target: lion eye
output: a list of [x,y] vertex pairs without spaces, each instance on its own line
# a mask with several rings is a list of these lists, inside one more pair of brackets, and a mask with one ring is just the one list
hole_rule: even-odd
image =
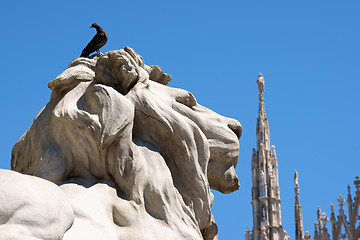
[[176,101],[187,106],[187,107],[191,108],[197,104],[195,103],[197,103],[195,98],[192,93],[188,92],[187,91],[187,95],[183,96],[179,96],[175,98]]

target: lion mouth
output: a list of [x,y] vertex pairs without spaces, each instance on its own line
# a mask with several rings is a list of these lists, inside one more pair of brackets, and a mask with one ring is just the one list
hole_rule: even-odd
[[219,142],[219,140],[213,139],[208,139],[210,152],[210,160],[225,162],[233,162],[231,163],[236,167],[239,154],[239,145],[238,141],[230,141],[229,143]]
[[238,177],[235,171],[235,168],[237,164],[239,153],[239,142],[231,140],[227,141],[221,141],[214,139],[208,139],[209,143],[210,155],[208,167],[208,178],[211,188],[226,194],[233,192],[239,189],[240,185]]

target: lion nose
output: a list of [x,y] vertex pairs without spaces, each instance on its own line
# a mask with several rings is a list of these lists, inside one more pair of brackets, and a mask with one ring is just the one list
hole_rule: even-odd
[[228,127],[235,133],[238,138],[239,139],[240,139],[242,132],[242,128],[241,123],[234,119],[229,119],[228,122]]

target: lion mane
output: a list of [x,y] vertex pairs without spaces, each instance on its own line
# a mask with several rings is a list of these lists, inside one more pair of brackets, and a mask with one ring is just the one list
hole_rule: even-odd
[[239,121],[222,116],[198,104],[194,96],[187,91],[166,86],[171,78],[157,66],[147,66],[140,55],[130,48],[120,49],[90,58],[78,58],[72,61],[66,70],[48,85],[52,92],[49,103],[40,111],[29,129],[14,146],[12,153],[11,167],[15,171],[44,178],[61,186],[75,179],[103,180],[115,183],[118,197],[142,206],[148,215],[165,223],[172,229],[179,232],[183,239],[197,239],[200,234],[203,239],[214,239],[217,233],[217,228],[211,213],[213,198],[210,188],[226,193],[233,192],[239,188],[239,182],[235,170],[238,156],[240,135],[242,130]]

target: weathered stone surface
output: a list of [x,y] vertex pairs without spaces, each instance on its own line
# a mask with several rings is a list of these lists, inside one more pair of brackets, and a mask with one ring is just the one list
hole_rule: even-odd
[[231,193],[239,188],[238,178],[235,172],[239,147],[238,139],[241,134],[241,124],[235,120],[223,117],[197,103],[193,95],[187,91],[166,86],[171,77],[163,73],[160,67],[145,65],[142,57],[129,47],[123,50],[111,51],[98,57],[75,59],[64,72],[48,84],[53,91],[49,102],[36,117],[33,124],[14,146],[11,165],[13,170],[43,178],[58,184],[67,196],[75,215],[74,225],[65,233],[64,239],[99,239],[94,236],[104,236],[108,239],[217,239],[217,227],[211,212],[213,198],[209,187],[224,193]]
[[37,177],[21,174],[13,171],[0,169],[0,239],[18,240],[29,239],[40,239],[44,240],[61,239],[66,231],[70,228],[74,220],[74,214],[70,203],[65,195],[57,185],[46,180]]
[[[143,194],[146,195],[147,202],[138,202],[123,198],[116,189],[113,183],[106,181],[99,182],[95,180],[83,179],[73,179],[59,186],[69,198],[75,214],[75,220],[71,229],[65,233],[64,240],[71,239],[131,239],[135,240],[150,239],[202,239],[198,228],[190,217],[183,214],[182,207],[187,208],[183,203],[181,207],[177,201],[166,203],[156,202],[162,200],[156,193],[152,193],[152,188],[146,188]],[[177,218],[181,216],[185,217],[181,221]],[[173,192],[168,194],[172,196]],[[166,190],[163,194],[167,194]],[[150,170],[155,170],[150,167]],[[157,177],[162,179],[162,176]]]

